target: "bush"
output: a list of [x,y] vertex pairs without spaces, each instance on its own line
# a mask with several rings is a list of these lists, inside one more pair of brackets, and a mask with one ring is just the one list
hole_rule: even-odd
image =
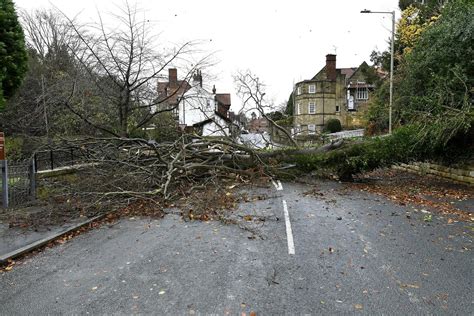
[[337,119],[330,119],[326,122],[325,131],[330,133],[334,133],[338,132],[342,130],[341,122]]
[[288,116],[288,117],[280,119],[274,122],[280,126],[292,126],[293,122],[293,118],[292,116]]
[[5,151],[6,159],[9,160],[20,160],[25,157],[24,156],[23,148],[24,144],[24,139],[20,137],[14,137],[9,136],[5,137]]
[[158,143],[163,142],[170,141],[174,141],[180,137],[179,127],[178,127],[177,123],[173,117],[171,112],[165,112],[161,113],[154,118],[153,122],[156,128],[148,132],[149,138],[156,140]]

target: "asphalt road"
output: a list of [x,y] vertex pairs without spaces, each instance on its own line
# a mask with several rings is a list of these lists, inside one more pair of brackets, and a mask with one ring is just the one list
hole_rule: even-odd
[[[448,218],[433,214],[431,223],[424,221],[426,214],[409,206],[399,206],[381,197],[347,189],[344,185],[332,182],[317,182],[311,185],[283,183],[280,190],[271,184],[268,188],[253,188],[251,194],[267,198],[240,204],[239,209],[229,216],[238,223],[183,221],[178,215],[169,215],[160,220],[134,219],[122,220],[114,225],[101,227],[26,260],[11,271],[0,276],[0,315],[29,314],[152,314],[169,315],[248,315],[253,311],[260,315],[372,314],[403,315],[445,314],[466,315],[474,313],[473,281],[472,226],[461,222],[446,223]],[[289,217],[284,216],[285,201]]]

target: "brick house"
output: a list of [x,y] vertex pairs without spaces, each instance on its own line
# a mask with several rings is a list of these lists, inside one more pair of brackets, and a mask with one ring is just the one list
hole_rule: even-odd
[[343,68],[336,68],[336,55],[328,54],[326,57],[326,64],[312,79],[306,80],[296,83],[293,94],[294,98],[294,106],[293,133],[297,135],[300,134],[314,134],[318,131],[322,130],[327,120],[335,118],[341,121],[341,125],[345,128],[352,128],[359,127],[364,125],[363,115],[368,105],[370,93],[375,87],[368,83],[366,78],[365,71],[369,66],[364,61],[359,67]]
[[256,113],[252,111],[251,116],[251,118],[248,124],[248,131],[252,133],[264,133],[264,132],[268,133],[269,131],[269,123],[267,119],[263,117],[257,117]]

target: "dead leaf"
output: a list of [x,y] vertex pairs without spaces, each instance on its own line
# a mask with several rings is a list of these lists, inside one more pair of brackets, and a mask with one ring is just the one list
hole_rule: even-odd
[[252,221],[252,216],[250,215],[246,215],[242,218],[244,218],[244,220],[248,221]]
[[355,304],[354,307],[355,309],[359,310],[363,309],[363,306],[360,304]]

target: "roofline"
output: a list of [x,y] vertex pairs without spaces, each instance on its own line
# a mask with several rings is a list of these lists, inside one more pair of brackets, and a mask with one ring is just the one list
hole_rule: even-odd
[[[317,82],[323,82],[330,81],[332,80],[326,79],[319,80],[317,79],[306,79],[295,83],[295,86],[302,83]],[[351,78],[359,69],[364,63],[368,65],[370,67],[365,60],[358,66],[354,67],[350,67],[336,68],[336,71],[340,71],[343,69],[352,68],[350,69],[355,69],[353,74],[349,78],[345,78],[347,79]],[[314,78],[320,74],[326,67],[325,65],[324,67],[319,70],[313,77]]]

